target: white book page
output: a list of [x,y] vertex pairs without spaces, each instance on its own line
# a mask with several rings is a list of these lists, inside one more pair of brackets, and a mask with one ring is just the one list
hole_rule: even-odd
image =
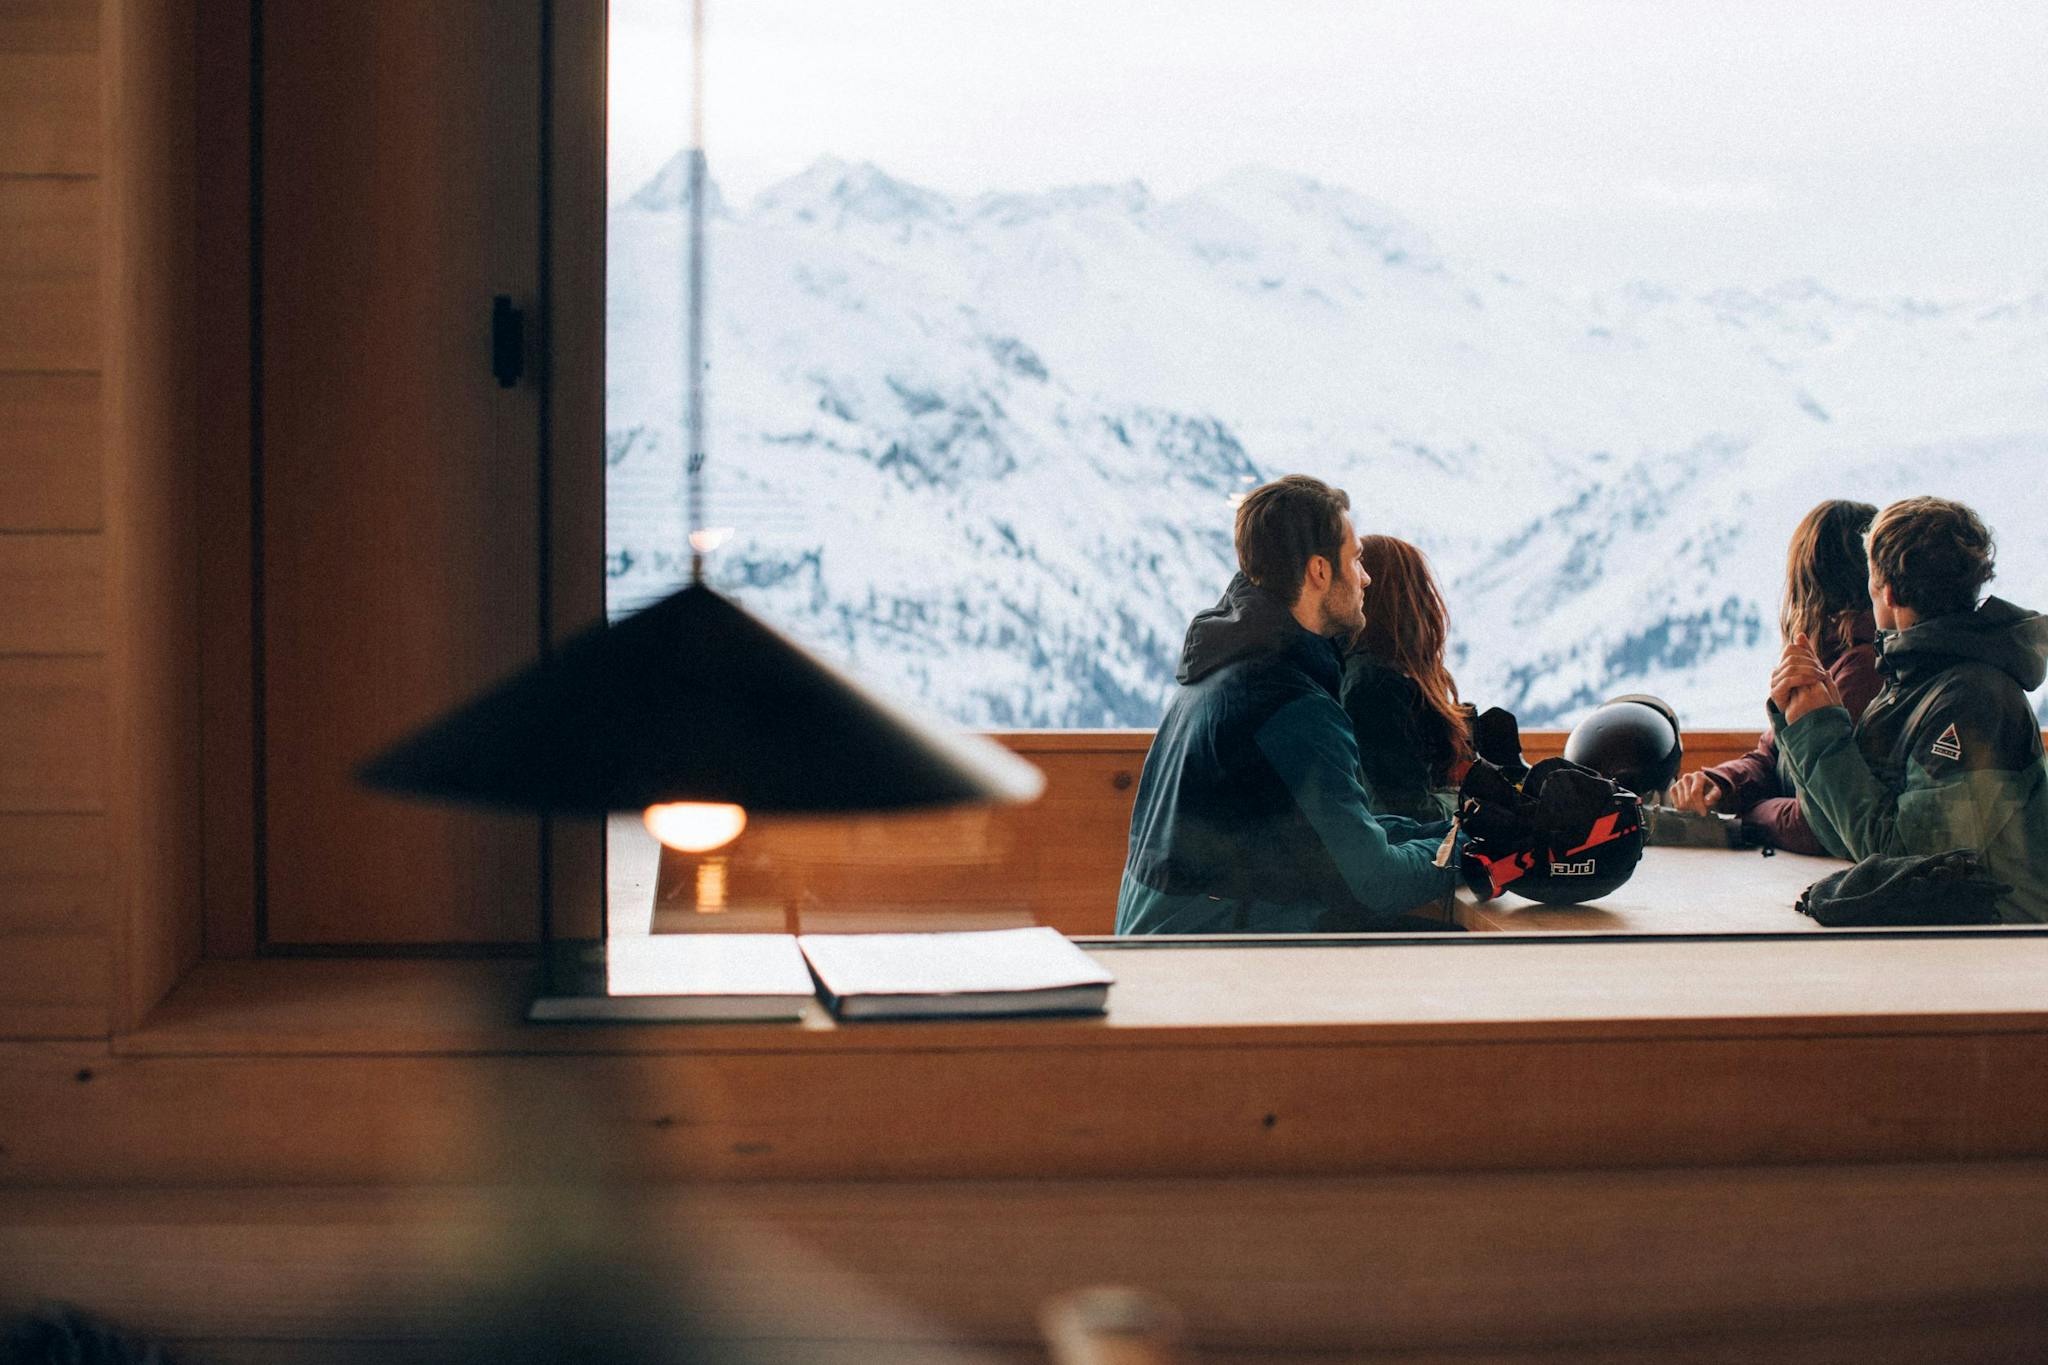
[[1035,991],[1113,982],[1113,976],[1054,929],[1043,926],[995,931],[913,934],[803,935],[802,949],[828,990],[836,996],[954,994]]
[[607,993],[614,996],[671,995],[812,995],[815,989],[795,936],[784,934],[667,934],[613,939],[607,942]]

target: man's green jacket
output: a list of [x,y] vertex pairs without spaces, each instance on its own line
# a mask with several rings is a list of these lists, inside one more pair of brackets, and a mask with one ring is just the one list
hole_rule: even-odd
[[2007,922],[2048,922],[2048,764],[2044,764],[2040,722],[2024,694],[2040,686],[2048,669],[2048,619],[1992,596],[1972,611],[1936,617],[1878,638],[1878,667],[1885,685],[1854,727],[1843,707],[1823,707],[1788,725],[1775,705],[1769,709],[1781,756],[1793,774],[1803,814],[1823,847],[1837,856],[1860,860],[1875,855],[1926,855],[1964,847],[1981,853],[1987,873],[2013,888],[1997,904]]

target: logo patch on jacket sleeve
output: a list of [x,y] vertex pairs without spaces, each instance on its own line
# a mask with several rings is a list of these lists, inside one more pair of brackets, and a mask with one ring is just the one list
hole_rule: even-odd
[[1955,723],[1951,723],[1931,745],[1931,751],[1934,755],[1951,760],[1961,760],[1962,750]]

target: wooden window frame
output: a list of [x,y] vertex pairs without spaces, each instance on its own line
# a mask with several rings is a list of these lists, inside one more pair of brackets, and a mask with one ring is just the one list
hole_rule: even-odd
[[[234,69],[250,49],[232,30],[247,0],[203,1],[199,16],[200,156],[139,160],[153,181],[124,189],[139,271],[157,236],[176,233],[184,165],[198,177],[197,299],[151,304],[163,353],[177,353],[191,319],[202,338],[197,429],[189,445],[124,437],[115,460],[177,461],[162,483],[116,505],[150,534],[198,523],[192,646],[202,673],[195,724],[166,724],[164,747],[202,747],[204,895],[188,902],[183,868],[158,868],[147,822],[121,811],[114,1035],[0,1046],[0,1143],[13,1181],[187,1184],[503,1180],[508,1149],[480,1136],[556,1131],[601,1137],[582,1151],[610,1173],[743,1179],[1240,1176],[1815,1162],[1974,1161],[2048,1156],[2048,1093],[2031,1081],[2048,1057],[2048,940],[2037,934],[1894,941],[1814,935],[1801,942],[1541,944],[1505,935],[1483,949],[1405,944],[1395,954],[1319,948],[1138,953],[1105,1021],[967,1022],[913,1026],[530,1027],[519,1022],[531,965],[505,961],[252,958],[246,879],[249,775],[236,739],[249,714],[233,667],[249,609],[246,536],[235,533],[237,489],[245,512],[249,448],[233,402],[250,354],[236,306],[237,195],[216,144],[231,137]],[[593,433],[598,391],[574,395],[565,356],[591,313],[552,317],[559,452]],[[195,584],[135,574],[109,592],[122,620],[173,617]],[[1235,994],[1249,962],[1268,963],[1313,1006],[1278,1024]],[[127,665],[110,707],[125,723],[184,694]],[[570,548],[599,524],[592,502],[560,527],[553,551],[596,577],[602,557]],[[558,44],[553,89],[601,90],[601,68],[578,75]],[[552,23],[601,20],[602,0],[552,0]],[[602,279],[587,258],[554,261],[554,282]],[[174,93],[134,105],[138,130],[178,103]],[[115,785],[160,776],[125,758],[109,773]],[[560,228],[602,207],[595,196],[555,211]],[[566,579],[556,600],[564,628],[581,623]],[[182,766],[149,790],[184,792]]]
[[[256,917],[262,848],[254,812],[259,790],[250,612],[261,579],[250,512],[260,459],[252,417],[256,394],[252,263],[261,226],[250,169],[253,131],[252,13],[249,0],[208,0],[201,8],[198,50],[199,163],[197,266],[214,285],[197,298],[201,404],[193,473],[199,498],[211,510],[199,536],[200,705],[207,746],[202,788],[205,883],[202,958],[232,960],[266,955]],[[538,350],[543,412],[543,607],[551,639],[562,640],[603,616],[606,74],[605,0],[544,0],[542,289]],[[560,938],[596,937],[604,925],[605,837],[598,821],[556,821],[548,832],[541,932]],[[1061,764],[1098,796],[1105,821],[1120,830],[1148,731],[1034,731],[994,735],[1037,760]],[[1754,730],[1689,732],[1688,767],[1717,763],[1751,748]],[[1524,739],[1532,759],[1559,751],[1564,737],[1559,731],[1531,731]],[[1020,838],[1031,838],[1029,812],[1020,815]]]

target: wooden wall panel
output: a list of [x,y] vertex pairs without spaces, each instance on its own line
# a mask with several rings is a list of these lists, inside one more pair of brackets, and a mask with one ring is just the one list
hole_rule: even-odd
[[105,271],[111,308],[106,321],[106,524],[110,625],[107,641],[110,788],[108,794],[120,957],[116,1020],[137,1022],[198,959],[201,945],[200,748],[195,376],[195,7],[187,0],[128,0],[105,10],[103,36],[110,143],[116,154],[105,175]]
[[[93,1011],[99,1020],[105,1021],[111,982],[111,957],[109,936],[101,930],[81,933],[16,934],[0,938],[0,1001],[27,1006],[71,1006]],[[104,1032],[104,1022],[94,1032]]]
[[[998,737],[1046,772],[1046,794],[1029,806],[831,820],[759,819],[724,855],[726,908],[718,919],[694,910],[698,860],[665,853],[655,907],[658,926],[667,930],[793,928],[818,931],[904,927],[990,927],[1010,923],[1042,922],[1073,936],[1114,933],[1114,913],[1138,779],[1151,738],[1150,732],[1015,733]],[[1754,736],[1739,732],[1705,732],[1688,738],[1687,770],[1747,752]],[[1566,734],[1547,730],[1525,736],[1525,755],[1531,762],[1560,753]],[[637,923],[638,907],[621,905],[611,917],[614,925]]]
[[[547,55],[553,103],[546,281],[549,292],[543,323],[546,345],[540,354],[549,387],[547,445],[549,632],[554,642],[604,618],[604,483],[605,247],[607,228],[604,155],[589,155],[584,134],[605,124],[608,93],[604,61],[606,0],[556,0],[552,6],[553,42]],[[551,927],[557,936],[594,938],[602,932],[606,902],[604,824],[597,821],[549,821],[551,868]]]
[[104,929],[108,918],[108,888],[105,820],[100,815],[0,814],[0,937],[17,933],[73,933]]
[[100,5],[94,0],[11,0],[0,7],[0,719],[0,1038],[103,1037],[108,1029],[112,955],[105,821],[110,717],[102,658],[109,634],[102,513],[101,312],[102,255]]
[[97,654],[104,638],[105,624],[100,536],[96,534],[0,535],[0,654]]
[[252,137],[251,4],[246,0],[200,0],[197,7],[198,225],[194,246],[198,277],[208,282],[195,301],[198,448],[195,474],[204,515],[199,525],[201,731],[205,738],[202,806],[206,955],[245,958],[256,948],[255,749],[256,710],[252,586],[255,572],[253,504],[250,154]]
[[1336,1030],[1339,1042],[1259,1042],[1260,1029],[1127,1032],[1070,1046],[1003,1042],[984,1033],[952,1048],[945,1025],[924,1029],[921,1047],[867,1033],[761,1051],[138,1056],[0,1042],[0,1139],[10,1180],[44,1184],[324,1184],[491,1182],[550,1143],[588,1175],[661,1180],[1083,1178],[1586,1169],[1686,1165],[2048,1158],[2048,1097],[2027,1080],[2048,1062],[2048,1034],[1958,1027],[1853,1036],[1767,1032],[1762,1022],[1709,1034],[1711,1021],[1612,1038],[1596,1023],[1568,1036],[1531,1023],[1484,1038],[1374,1042],[1372,1030]]
[[107,1032],[111,942],[105,821],[98,815],[0,815],[0,1038],[81,1037]]
[[[528,1275],[576,1251],[626,1294],[653,1292],[650,1313],[695,1298],[709,1336],[746,1344],[739,1360],[941,1365],[990,1359],[1043,1362],[1034,1315],[1047,1296],[1090,1283],[1135,1284],[1180,1308],[1198,1361],[1545,1362],[1943,1362],[2040,1360],[2048,1340],[2048,1174],[2038,1162],[1969,1167],[1655,1172],[1293,1181],[1133,1181],[595,1189],[20,1191],[0,1196],[0,1253],[20,1296],[82,1304],[210,1360],[440,1360],[478,1295],[499,1305],[531,1291]],[[535,1212],[574,1213],[580,1238]]]
[[538,392],[531,383],[503,390],[490,375],[492,296],[534,309],[538,273],[539,9],[482,4],[379,3],[369,24],[357,0],[323,0],[266,9],[263,129],[263,620],[268,939],[277,945],[532,940],[539,932],[540,822],[404,803],[362,790],[352,772],[369,755],[538,654],[544,628],[539,591]]
[[90,47],[65,51],[10,48],[7,20],[0,18],[0,175],[86,175],[98,170],[100,147],[98,57]]
[[100,659],[65,657],[23,658],[0,657],[0,715],[8,718],[0,730],[0,812],[97,812],[104,809],[107,783],[107,709],[103,668]]
[[21,53],[50,52],[88,52],[96,50],[99,40],[100,0],[9,0],[0,10],[0,52]]
[[99,185],[92,179],[0,176],[0,370],[85,371],[98,369],[101,360],[98,279],[99,239]]
[[101,527],[101,381],[95,373],[69,375],[0,373],[0,531],[93,531]]

